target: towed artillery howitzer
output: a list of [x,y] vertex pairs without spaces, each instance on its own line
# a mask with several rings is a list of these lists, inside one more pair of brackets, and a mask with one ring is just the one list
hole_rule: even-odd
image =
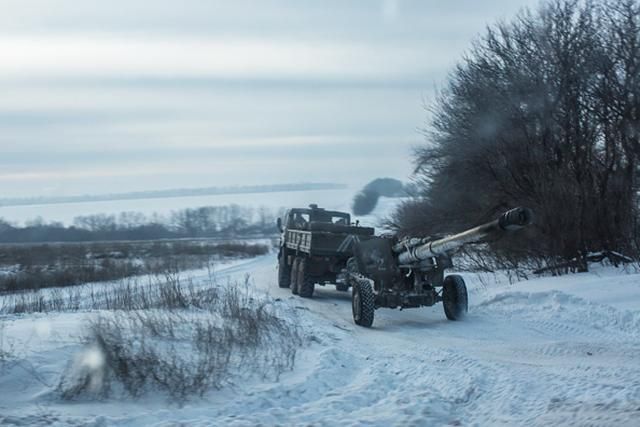
[[410,308],[433,305],[442,300],[446,317],[451,320],[459,320],[467,312],[468,302],[466,285],[462,277],[458,275],[444,276],[444,270],[453,266],[450,253],[467,244],[480,243],[508,232],[518,230],[532,223],[533,213],[528,208],[516,208],[506,212],[495,220],[451,236],[435,240],[424,238],[409,238],[397,241],[393,238],[381,237],[372,237],[358,241],[354,246],[354,256],[347,261],[346,267],[337,278],[337,282],[352,287],[352,303],[353,317],[356,324],[368,327],[373,323],[375,309],[383,307],[392,308]]
[[316,285],[335,284],[338,291],[347,291],[351,286],[353,315],[356,323],[363,326],[371,326],[376,308],[409,308],[434,305],[442,300],[447,318],[453,320],[460,319],[467,310],[467,294],[465,282],[460,275],[444,275],[444,269],[452,267],[451,253],[466,244],[479,243],[531,224],[533,214],[527,208],[515,208],[501,215],[498,219],[454,235],[436,240],[425,238],[410,238],[399,240],[382,236],[374,236],[374,229],[353,224],[348,213],[323,209],[311,204],[308,208],[296,208],[288,210],[277,222],[281,235],[278,254],[278,287],[290,288],[292,293],[308,298],[312,297]]

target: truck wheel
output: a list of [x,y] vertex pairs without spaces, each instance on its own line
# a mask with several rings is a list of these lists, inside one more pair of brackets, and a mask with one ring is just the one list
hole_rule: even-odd
[[279,258],[278,273],[278,284],[280,288],[289,288],[291,283],[291,267],[287,264],[286,260],[287,256],[283,253]]
[[296,257],[293,262],[290,275],[290,286],[292,294],[298,294],[298,271],[300,262],[300,258]]
[[352,310],[354,322],[358,325],[366,327],[371,327],[374,319],[375,305],[375,300],[373,290],[369,280],[355,280],[352,287]]
[[445,277],[443,285],[443,304],[446,317],[450,320],[460,320],[464,317],[468,310],[468,298],[466,285],[462,277],[458,275],[449,275]]
[[314,280],[308,273],[307,264],[307,260],[301,258],[298,270],[298,282],[297,280],[299,295],[302,297],[307,298],[311,298],[313,295],[315,284]]

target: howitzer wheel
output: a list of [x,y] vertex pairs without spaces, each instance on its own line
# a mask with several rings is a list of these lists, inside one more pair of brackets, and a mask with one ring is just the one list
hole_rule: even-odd
[[278,284],[280,288],[289,288],[291,284],[291,267],[287,263],[287,257],[283,252],[279,258],[278,273]]
[[466,285],[462,277],[458,275],[449,275],[445,277],[443,285],[443,304],[446,317],[450,320],[461,320],[466,314],[468,310],[468,297]]
[[354,322],[358,325],[366,327],[371,327],[374,319],[375,305],[375,298],[370,280],[362,278],[353,280],[352,291],[352,310]]
[[306,259],[302,258],[298,266],[298,281],[297,279],[298,292],[301,297],[308,298],[312,298],[315,286],[315,283],[312,277],[308,274],[307,261]]
[[290,276],[290,286],[292,294],[298,294],[298,273],[299,265],[301,260],[298,256],[293,260]]

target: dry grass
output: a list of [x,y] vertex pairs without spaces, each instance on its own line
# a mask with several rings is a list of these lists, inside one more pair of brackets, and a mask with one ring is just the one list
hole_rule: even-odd
[[7,342],[4,331],[5,331],[5,324],[0,322],[0,367],[4,365],[8,361],[13,359],[14,355],[13,347]]
[[139,310],[157,308],[171,309],[204,308],[217,299],[220,287],[216,283],[211,269],[207,280],[198,284],[190,277],[184,277],[178,272],[169,270],[152,276],[127,278],[111,283],[89,284],[70,287],[33,290],[0,295],[0,314],[15,314],[77,311],[82,310]]
[[175,271],[203,268],[212,262],[222,259],[250,257],[267,253],[269,248],[265,245],[228,242],[224,243],[199,240],[173,240],[175,241],[75,243],[52,244],[0,245],[0,292],[13,292],[23,290],[36,290],[42,288],[72,286],[86,283],[116,280],[137,275],[161,274],[168,270]]
[[169,276],[167,280],[152,287],[123,287],[117,292],[111,291],[103,302],[110,310],[88,320],[86,342],[87,350],[69,365],[58,386],[59,394],[65,399],[88,397],[101,398],[119,391],[136,398],[148,391],[159,391],[174,401],[183,402],[191,395],[201,396],[209,390],[218,389],[235,380],[255,376],[277,379],[281,373],[293,367],[297,350],[302,344],[301,333],[295,321],[295,314],[276,301],[255,293],[247,277],[244,282],[218,285],[211,279],[205,288],[197,288],[192,280],[181,280],[175,276]]
[[[10,314],[88,311],[86,332],[82,342],[85,350],[71,361],[56,387],[62,399],[102,398],[115,395],[138,397],[149,391],[159,392],[173,401],[181,403],[191,396],[199,396],[233,382],[255,377],[277,379],[281,373],[293,367],[297,350],[304,340],[295,320],[295,312],[282,303],[255,292],[247,275],[244,281],[222,284],[217,282],[212,268],[206,278],[197,279],[182,276],[178,268],[172,267],[150,276],[121,279],[116,282],[24,291],[0,295],[0,314]],[[0,362],[11,357],[0,327]]]

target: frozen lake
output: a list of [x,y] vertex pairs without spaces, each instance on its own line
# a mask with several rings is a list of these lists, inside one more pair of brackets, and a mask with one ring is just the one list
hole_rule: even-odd
[[[40,217],[47,222],[57,221],[67,225],[72,225],[74,217],[95,214],[112,214],[117,215],[122,212],[140,212],[149,216],[155,213],[165,216],[176,210],[206,206],[224,206],[233,204],[256,208],[264,207],[276,213],[279,209],[293,207],[305,207],[313,202],[326,209],[350,211],[351,202],[358,189],[340,189],[282,192],[230,194],[218,195],[144,199],[85,202],[0,207],[0,218],[18,225],[23,225],[27,221]],[[379,217],[386,215],[399,199],[389,199],[381,198],[378,206],[372,215],[362,218],[363,224],[377,225]]]

